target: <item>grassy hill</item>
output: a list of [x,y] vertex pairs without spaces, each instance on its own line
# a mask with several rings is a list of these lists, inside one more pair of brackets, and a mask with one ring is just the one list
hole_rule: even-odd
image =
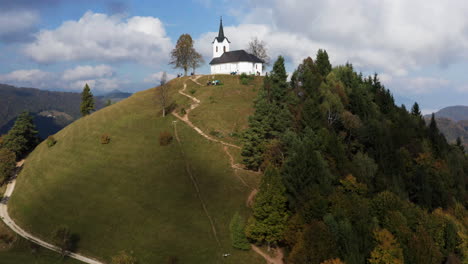
[[[251,189],[245,186],[243,181],[252,186],[258,183],[258,175],[243,172],[238,174],[231,168],[229,157],[222,145],[205,139],[184,123],[171,115],[162,118],[157,102],[159,89],[149,89],[78,120],[56,134],[57,144],[49,149],[45,143],[40,144],[27,159],[25,166],[18,178],[17,187],[9,203],[10,213],[20,226],[46,240],[51,240],[51,235],[56,226],[66,224],[79,238],[78,251],[107,261],[121,250],[132,252],[143,263],[165,263],[168,257],[177,257],[181,263],[262,263],[265,261],[250,251],[238,251],[231,248],[229,234],[229,222],[236,211],[245,217],[251,212],[245,203]],[[178,78],[168,83],[170,100],[177,105],[176,112],[189,106],[190,100],[176,92],[187,82],[188,90],[195,89],[194,95],[202,100],[199,109],[195,109],[192,121],[207,133],[221,130],[223,139],[238,142],[238,137],[232,134],[246,125],[255,93],[255,87],[262,79],[253,80],[253,85],[238,85],[236,76],[217,76],[225,85],[216,87],[201,87],[186,78]],[[166,131],[175,134],[176,127],[180,144],[174,139],[169,146],[160,146],[158,140],[160,133]],[[111,142],[106,145],[100,144],[100,136],[105,133],[110,134]],[[229,148],[235,159],[239,160],[239,150]],[[222,253],[231,253],[231,257],[223,258]],[[200,192],[195,189],[194,180]]]

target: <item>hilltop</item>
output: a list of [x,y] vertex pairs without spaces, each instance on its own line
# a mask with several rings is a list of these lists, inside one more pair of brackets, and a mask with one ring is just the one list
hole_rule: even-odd
[[[240,161],[240,149],[208,140],[186,124],[172,115],[162,118],[158,100],[159,87],[139,93],[76,121],[56,134],[57,144],[50,149],[43,141],[30,155],[17,181],[17,187],[9,202],[9,213],[21,227],[47,241],[51,241],[51,234],[58,225],[67,225],[79,238],[78,251],[106,261],[123,250],[133,253],[141,263],[162,263],[171,257],[179,259],[180,263],[263,263],[262,258],[251,251],[237,251],[231,248],[229,224],[236,211],[246,219],[249,213],[247,199],[260,180],[258,174],[232,168]],[[256,77],[249,86],[240,84],[237,76],[215,76],[224,84],[220,86],[200,86],[210,77],[206,76],[195,82],[187,77],[175,79],[167,84],[174,112],[180,115],[189,110],[192,104],[191,100],[177,92],[186,84],[186,93],[201,99],[200,105],[190,113],[190,121],[212,138],[233,143],[239,142],[238,132],[247,126],[247,118],[253,111],[252,102],[262,81],[262,77]],[[167,146],[159,145],[159,136],[163,131],[172,134],[172,143]],[[104,134],[110,135],[110,144],[100,144],[100,137]],[[232,253],[229,258],[223,259],[222,253]]]

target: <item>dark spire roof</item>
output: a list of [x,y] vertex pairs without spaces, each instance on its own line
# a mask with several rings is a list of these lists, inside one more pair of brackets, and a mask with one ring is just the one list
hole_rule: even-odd
[[237,50],[235,51],[224,52],[221,56],[217,58],[213,58],[209,65],[226,63],[241,62],[242,62],[264,63],[264,62],[256,56],[248,53],[244,50]]
[[227,40],[230,44],[230,41],[224,36],[224,31],[222,21],[222,16],[220,19],[220,23],[218,37],[215,38],[215,40],[216,40],[220,43],[224,41],[224,39],[227,39]]

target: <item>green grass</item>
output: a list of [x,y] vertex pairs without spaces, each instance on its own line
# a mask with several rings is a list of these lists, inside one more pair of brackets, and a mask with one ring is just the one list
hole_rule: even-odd
[[[202,101],[202,104],[190,113],[190,118],[193,124],[197,126],[206,132],[215,131],[219,131],[223,136],[223,140],[231,143],[240,144],[240,138],[232,134],[239,135],[248,125],[248,118],[253,112],[253,102],[256,97],[259,88],[263,82],[263,77],[255,77],[251,85],[242,85],[239,80],[239,76],[221,75],[215,75],[214,79],[221,81],[224,85],[220,86],[205,86],[201,87],[197,84],[191,81],[187,82],[187,90],[196,89],[195,97]],[[212,80],[212,76],[203,76],[198,81],[202,84],[206,84],[208,80]]]
[[[159,146],[158,137],[163,130],[173,133],[173,121],[177,120],[171,115],[161,119],[160,108],[156,105],[158,89],[153,89],[135,94],[129,98],[76,121],[55,135],[58,143],[49,149],[43,141],[28,158],[18,179],[16,189],[9,202],[10,213],[20,226],[50,242],[51,234],[58,225],[67,224],[73,232],[79,236],[78,251],[105,261],[122,250],[132,251],[141,263],[164,263],[169,256],[177,256],[181,263],[264,263],[262,259],[251,251],[244,252],[233,249],[230,245],[228,225],[232,216],[238,210],[246,219],[250,211],[245,205],[249,190],[236,177],[220,144],[211,142],[200,136],[181,121],[176,122],[182,146],[174,140],[169,146]],[[209,213],[214,221],[221,245],[217,244],[212,233],[210,223],[203,210],[192,183],[185,169],[187,163],[196,178]],[[188,99],[177,94],[185,78],[179,78],[169,83],[170,89],[169,94],[178,107],[188,106]],[[100,136],[106,132],[111,138],[110,144],[100,145]],[[225,118],[224,108],[209,108],[209,112],[219,110],[218,119]],[[195,87],[195,96],[206,96],[207,92]],[[227,122],[217,120],[214,113],[209,113],[216,126]],[[247,174],[243,176],[252,182],[258,181],[255,175]],[[211,96],[220,101],[225,99],[214,91]],[[233,256],[223,259],[220,254],[229,252]],[[230,86],[226,79],[224,89]]]
[[10,244],[5,243],[4,241],[0,240],[0,263],[3,264],[60,264],[77,264],[81,262],[68,258],[63,258],[58,254],[52,251],[36,246],[32,243],[16,235],[7,227],[0,220],[0,234],[6,234],[10,235],[14,237],[14,241]]

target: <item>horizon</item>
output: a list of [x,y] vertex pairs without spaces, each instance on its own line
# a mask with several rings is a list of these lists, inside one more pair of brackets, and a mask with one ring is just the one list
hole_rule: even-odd
[[0,13],[0,21],[9,21],[0,26],[0,57],[4,63],[0,67],[0,82],[14,86],[36,88],[44,90],[80,92],[86,82],[98,95],[115,89],[132,93],[156,86],[163,71],[171,78],[180,72],[168,65],[169,55],[181,33],[189,33],[194,39],[196,48],[204,57],[206,64],[197,71],[206,75],[209,71],[207,64],[211,59],[211,41],[217,34],[219,20],[222,15],[225,34],[231,42],[232,49],[246,49],[248,43],[254,36],[265,42],[273,62],[279,54],[285,57],[287,70],[290,75],[304,58],[309,56],[313,58],[320,47],[326,50],[334,67],[349,62],[364,75],[379,74],[381,81],[393,94],[398,105],[404,104],[408,107],[416,100],[425,115],[448,106],[465,105],[468,100],[468,78],[463,73],[468,57],[464,43],[468,36],[463,30],[468,24],[463,18],[468,5],[461,1],[454,1],[449,4],[435,1],[420,1],[409,3],[403,1],[375,4],[370,1],[331,3],[324,1],[297,1],[283,8],[280,0],[269,4],[266,0],[254,3],[247,0],[233,3],[204,0],[179,1],[156,5],[150,1],[82,1],[78,4],[68,0],[17,1],[6,0]]

